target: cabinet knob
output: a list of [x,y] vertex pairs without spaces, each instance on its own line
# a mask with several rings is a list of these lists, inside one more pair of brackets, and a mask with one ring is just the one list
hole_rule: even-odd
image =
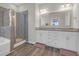
[[56,44],[55,42],[54,44]]
[[69,37],[67,37],[66,40],[69,40]]

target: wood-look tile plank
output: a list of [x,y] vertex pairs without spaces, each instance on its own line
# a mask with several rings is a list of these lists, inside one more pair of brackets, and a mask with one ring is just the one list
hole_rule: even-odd
[[31,51],[26,55],[28,56],[32,56],[32,54],[36,49],[36,47],[33,47]]
[[[10,54],[15,56],[16,54],[18,56],[19,55],[23,55],[26,49],[27,52],[28,51],[30,46],[29,44],[22,44],[22,45],[14,49],[15,51],[12,53]],[[28,48],[26,48],[26,47],[27,47]]]
[[[34,50],[34,47],[32,46],[29,47],[28,50],[25,50],[24,55],[27,56]],[[27,49],[27,48],[26,48]]]
[[38,55],[37,54],[40,49],[41,48],[36,48],[34,52],[32,54],[32,56]]
[[[22,44],[21,46],[19,46],[18,47],[14,49],[14,52],[11,53],[10,55],[13,55],[13,56],[17,55],[17,56],[23,52],[24,47],[26,47],[26,44]],[[25,45],[25,46],[24,46]]]
[[48,56],[48,50],[49,49],[45,48],[44,53],[43,52],[42,56]]
[[33,46],[32,45],[29,45],[25,46],[20,52],[19,50],[20,54],[20,55],[25,56],[26,55],[32,50]]
[[46,48],[37,48],[40,50],[36,52],[35,56],[42,56],[43,52],[44,54],[44,49]]
[[59,54],[58,51],[59,50],[55,50],[54,52],[54,49],[49,47],[39,48],[38,48],[31,44],[27,43],[23,44],[15,48],[13,52],[8,55],[9,56],[57,56]]
[[48,56],[53,56],[53,52],[51,48],[49,48],[48,51]]

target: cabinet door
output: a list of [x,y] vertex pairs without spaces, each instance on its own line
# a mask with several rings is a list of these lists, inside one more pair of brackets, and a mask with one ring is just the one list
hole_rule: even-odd
[[41,32],[38,30],[36,33],[36,42],[41,42],[41,36],[40,38]]
[[73,32],[69,32],[67,37],[66,40],[66,46],[68,50],[77,51],[76,42],[78,38],[77,37],[77,33]]
[[41,31],[41,37],[40,35],[41,39],[41,43],[46,44],[47,46],[48,36],[48,31]]
[[64,32],[60,32],[59,39],[59,48],[63,48],[66,49],[66,33]]
[[48,45],[54,47],[59,48],[59,33],[56,31],[49,31],[48,38]]
[[47,45],[53,47],[54,42],[55,38],[55,33],[53,31],[49,31],[48,34],[48,36]]

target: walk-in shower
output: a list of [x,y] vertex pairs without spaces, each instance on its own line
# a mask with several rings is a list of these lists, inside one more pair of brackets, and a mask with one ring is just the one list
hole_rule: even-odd
[[0,56],[2,56],[6,55],[10,53],[10,38],[11,26],[9,26],[10,22],[10,16],[9,18],[10,12],[9,11],[11,10],[1,7],[0,8]]

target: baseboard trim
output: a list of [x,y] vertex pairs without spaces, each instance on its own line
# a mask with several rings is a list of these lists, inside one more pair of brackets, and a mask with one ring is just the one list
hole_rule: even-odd
[[24,40],[14,45],[14,48],[17,47],[26,42],[26,40]]

